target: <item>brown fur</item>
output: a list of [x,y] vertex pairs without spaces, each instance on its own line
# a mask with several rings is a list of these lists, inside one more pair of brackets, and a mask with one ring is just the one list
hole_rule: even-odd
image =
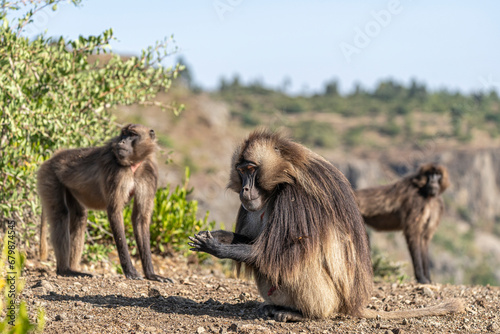
[[[412,258],[417,280],[422,283],[430,283],[428,246],[431,239],[438,226],[444,208],[441,195],[449,185],[448,172],[444,166],[433,164],[425,164],[419,168],[418,172],[389,185],[359,190],[355,192],[357,202],[366,224],[380,231],[391,231],[402,230],[406,238]],[[439,184],[433,184],[440,189],[433,194],[429,193],[430,184],[429,177],[433,175],[440,175]]]
[[[288,312],[274,312],[276,320],[301,320],[305,318],[325,318],[337,313],[366,317],[402,318],[458,312],[463,309],[461,302],[455,300],[429,308],[394,312],[373,311],[365,308],[372,291],[372,270],[367,235],[349,183],[341,172],[323,158],[304,147],[277,134],[264,131],[256,131],[236,149],[232,159],[229,188],[237,192],[242,191],[242,181],[236,167],[249,160],[258,167],[257,184],[267,197],[267,203],[261,211],[251,212],[240,206],[235,233],[251,240],[251,251],[246,266],[254,275],[260,294],[270,306],[284,307]],[[203,250],[205,238],[201,237],[191,239],[199,242],[191,244],[195,250]]]
[[[249,213],[241,207],[237,220],[236,233],[247,235],[249,229],[255,231],[253,249],[257,261],[252,268],[256,275],[261,295],[270,303],[285,306],[293,306],[301,311],[305,317],[322,318],[337,312],[359,316],[371,293],[371,264],[366,234],[348,182],[336,168],[321,157],[304,147],[276,134],[262,131],[253,133],[233,155],[233,166],[242,159],[256,162],[262,169],[259,178],[259,186],[271,194],[266,211],[266,222],[255,222],[248,218]],[[242,184],[233,167],[229,187],[238,193]],[[269,297],[267,294],[272,285],[279,289]]]
[[154,131],[141,125],[127,125],[122,130],[120,135],[110,140],[105,146],[99,147],[61,150],[40,166],[37,185],[42,204],[42,218],[40,230],[40,259],[47,259],[47,221],[50,222],[50,234],[57,261],[57,272],[61,275],[88,275],[77,271],[84,245],[84,236],[87,220],[87,209],[107,211],[123,271],[128,278],[140,278],[130,259],[125,238],[122,212],[126,203],[134,196],[134,204],[132,218],[135,235],[145,275],[148,279],[162,280],[162,277],[155,275],[151,260],[149,225],[157,183],[157,167],[155,159],[156,144]]

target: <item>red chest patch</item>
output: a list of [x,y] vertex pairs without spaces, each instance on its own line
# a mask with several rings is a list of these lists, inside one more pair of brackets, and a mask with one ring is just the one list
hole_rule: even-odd
[[277,290],[277,287],[275,286],[271,286],[271,287],[268,291],[267,295],[270,296]]
[[138,162],[138,163],[131,165],[130,167],[133,173],[135,174],[136,171],[140,166],[142,162]]

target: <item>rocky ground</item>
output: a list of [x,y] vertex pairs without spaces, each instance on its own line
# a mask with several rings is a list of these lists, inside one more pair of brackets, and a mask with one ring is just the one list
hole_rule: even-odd
[[69,278],[56,276],[52,266],[28,260],[26,268],[26,284],[21,298],[28,301],[30,314],[34,315],[39,307],[44,307],[46,314],[45,333],[390,333],[471,333],[500,332],[500,288],[484,286],[421,285],[415,284],[376,284],[369,307],[376,309],[391,310],[414,308],[435,304],[447,298],[462,298],[466,306],[465,313],[446,316],[396,320],[362,319],[339,315],[326,320],[297,323],[280,323],[273,320],[260,318],[257,309],[262,301],[252,282],[234,278],[227,278],[220,270],[187,263],[183,258],[155,259],[164,263],[157,272],[168,275],[174,282],[166,283],[127,280],[122,275],[111,274],[109,270],[94,270],[99,273],[93,278]]

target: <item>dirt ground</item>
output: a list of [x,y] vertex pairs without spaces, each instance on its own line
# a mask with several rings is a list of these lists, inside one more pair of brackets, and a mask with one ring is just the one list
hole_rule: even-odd
[[[500,333],[500,288],[485,286],[423,285],[413,284],[376,284],[369,307],[376,309],[391,310],[420,307],[437,303],[446,298],[462,298],[466,306],[466,313],[446,316],[396,320],[362,319],[339,315],[326,320],[297,323],[282,323],[269,319],[260,318],[257,310],[262,301],[252,281],[226,277],[218,267],[204,267],[197,264],[188,264],[187,260],[180,258],[155,258],[156,272],[171,278],[175,283],[164,283],[126,280],[123,275],[111,274],[110,270],[86,268],[98,273],[92,278],[69,278],[56,276],[52,265],[42,264],[35,260],[28,260],[25,273],[26,283],[22,298],[28,301],[30,314],[34,315],[39,306],[46,310],[45,333],[344,333]],[[135,263],[139,269],[141,264]]]

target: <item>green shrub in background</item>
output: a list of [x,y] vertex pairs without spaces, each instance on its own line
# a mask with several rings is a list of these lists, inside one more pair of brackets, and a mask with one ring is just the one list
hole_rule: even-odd
[[[144,50],[140,57],[132,57],[125,60],[114,54],[106,63],[89,61],[89,56],[109,52],[109,42],[114,38],[111,28],[98,36],[80,37],[76,40],[54,39],[41,35],[32,40],[22,35],[23,28],[30,23],[36,12],[49,6],[56,11],[58,1],[51,0],[0,2],[0,122],[0,178],[2,186],[0,194],[0,220],[9,217],[18,222],[24,245],[28,249],[36,232],[35,228],[40,212],[35,183],[35,174],[38,166],[60,147],[81,147],[101,144],[104,140],[117,133],[117,125],[113,121],[111,109],[117,105],[126,105],[135,103],[154,104],[177,111],[174,106],[149,101],[160,91],[168,90],[172,82],[182,68],[178,65],[173,69],[161,67],[161,61],[169,53],[166,40]],[[6,19],[8,14],[21,16],[17,24]],[[79,5],[79,0],[72,0],[73,5]],[[27,14],[17,14],[27,8]]]
[[403,268],[404,264],[397,262],[392,261],[376,247],[372,247],[371,255],[372,261],[372,265],[374,277],[374,282],[398,282],[400,283],[409,278],[403,273]]
[[336,147],[338,143],[337,139],[337,135],[334,129],[329,123],[321,122],[313,120],[305,120],[297,123],[291,126],[293,137],[305,145],[313,147],[317,147],[332,148]]
[[[202,230],[213,230],[216,221],[208,221],[208,211],[202,220],[197,218],[198,204],[197,200],[187,200],[193,189],[188,188],[190,173],[189,168],[186,168],[184,185],[176,187],[172,192],[169,186],[157,190],[150,229],[151,239],[151,248],[153,252],[167,254],[174,251],[185,255],[189,254],[188,237]],[[86,249],[84,254],[86,261],[102,260],[114,248],[114,244],[110,226],[105,212],[94,212],[90,211],[88,217],[90,223],[89,234],[91,243],[86,243]],[[132,247],[132,256],[137,252],[131,219],[133,203],[129,203],[124,211],[124,218],[125,230],[129,246]],[[199,253],[201,258],[207,257],[205,253]]]
[[[152,249],[163,253],[167,251],[168,247],[172,247],[175,252],[180,252],[186,255],[189,251],[190,246],[187,245],[188,237],[203,230],[212,230],[215,225],[215,221],[208,222],[208,218],[209,212],[206,213],[203,219],[197,219],[198,203],[196,200],[188,200],[187,197],[192,193],[193,188],[188,189],[188,184],[190,176],[189,168],[186,168],[185,179],[183,186],[177,186],[172,193],[169,186],[158,191],[155,198],[151,227],[151,243]],[[128,216],[131,217],[131,210],[129,206],[128,212]]]

